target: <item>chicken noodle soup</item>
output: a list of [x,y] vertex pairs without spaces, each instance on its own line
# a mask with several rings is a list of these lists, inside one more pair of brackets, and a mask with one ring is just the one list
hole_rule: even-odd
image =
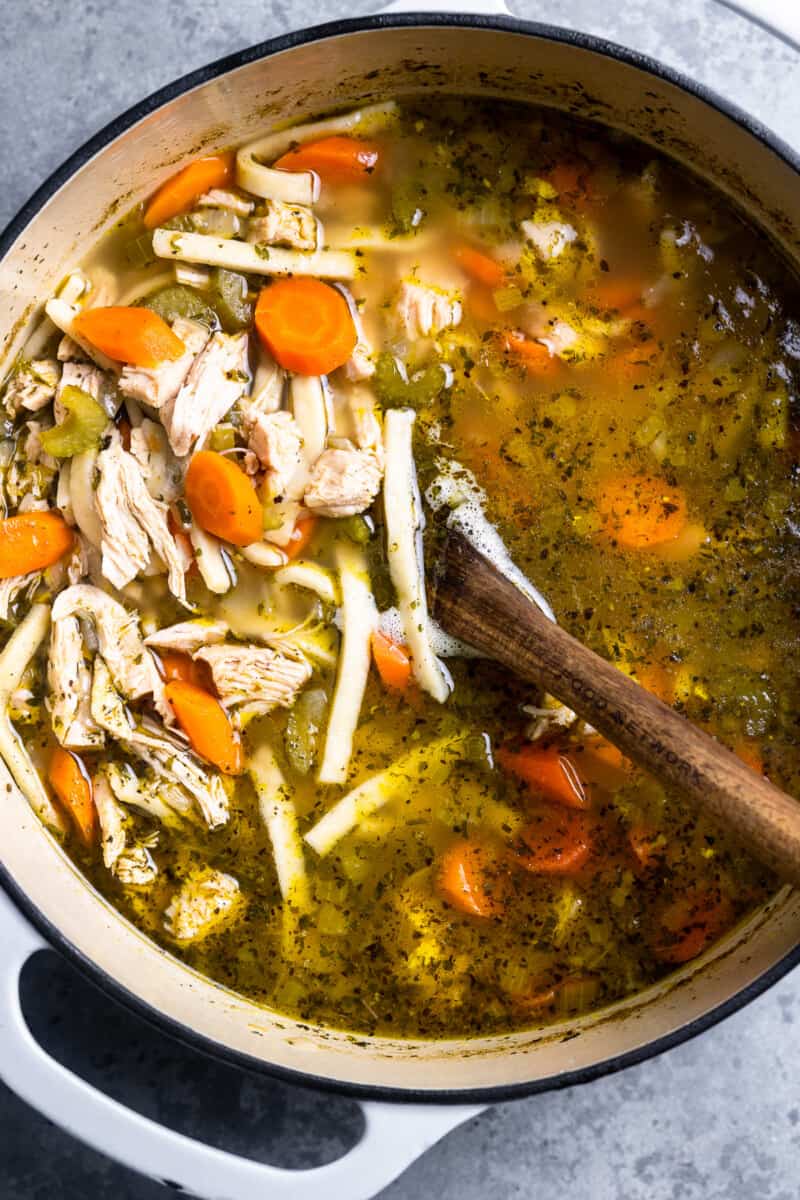
[[700,954],[770,894],[776,882],[735,843],[561,706],[450,639],[430,620],[426,584],[447,527],[461,528],[566,628],[788,790],[798,789],[797,683],[797,288],[776,253],[720,196],[647,148],[551,111],[450,99],[375,106],[269,135],[253,145],[188,163],[95,248],[46,303],[44,320],[5,382],[0,541],[1,753],[19,785],[97,888],[141,929],[203,974],[280,1011],[334,1026],[406,1036],[485,1034],[559,1020],[634,993]]

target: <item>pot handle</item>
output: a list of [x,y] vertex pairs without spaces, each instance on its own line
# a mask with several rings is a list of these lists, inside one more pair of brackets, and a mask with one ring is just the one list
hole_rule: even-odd
[[7,1086],[30,1105],[82,1141],[143,1174],[194,1196],[224,1200],[341,1200],[369,1200],[449,1131],[484,1110],[482,1106],[433,1106],[361,1102],[366,1126],[360,1142],[337,1162],[307,1170],[289,1170],[259,1163],[209,1146],[164,1127],[113,1100],[52,1059],[33,1038],[20,1008],[19,975],[30,954],[47,946],[0,887],[0,1075]]
[[[775,34],[790,45],[800,48],[800,3],[796,0],[717,0],[722,4],[736,11]],[[434,12],[495,15],[513,15],[504,0],[391,0],[390,4],[380,6],[379,13],[419,13]]]
[[800,6],[796,0],[718,0],[723,4],[763,27],[796,48],[800,48]]

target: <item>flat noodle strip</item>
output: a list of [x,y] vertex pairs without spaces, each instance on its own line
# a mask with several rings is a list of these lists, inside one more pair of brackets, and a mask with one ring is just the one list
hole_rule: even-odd
[[330,713],[323,757],[318,776],[320,782],[341,784],[346,780],[355,729],[357,725],[370,666],[370,649],[372,633],[377,626],[378,614],[373,596],[365,556],[354,545],[341,542],[335,549],[342,599],[343,630],[335,690]]
[[397,109],[396,103],[392,101],[365,107],[349,113],[284,129],[269,135],[240,149],[237,155],[237,183],[243,189],[261,197],[310,206],[319,198],[319,179],[313,171],[293,172],[278,170],[263,164],[273,162],[294,146],[334,135],[371,132],[384,125],[395,116]]
[[412,751],[398,759],[384,771],[368,779],[346,795],[325,814],[305,836],[305,840],[322,858],[358,825],[379,810],[399,793],[406,797],[415,780],[423,785],[431,763],[438,764],[449,759],[455,761],[461,757],[469,735],[463,734],[439,739]]
[[413,456],[412,435],[415,413],[407,409],[392,409],[385,414],[384,423],[385,471],[383,494],[389,567],[392,582],[395,588],[406,642],[411,655],[413,673],[420,687],[441,703],[447,699],[451,689],[449,678],[433,651],[430,640],[427,600],[421,551],[421,533],[424,521]]
[[31,608],[22,622],[14,632],[0,655],[0,756],[8,768],[18,786],[34,810],[47,825],[63,832],[66,824],[50,799],[34,766],[8,715],[8,710],[11,694],[20,684],[23,674],[46,637],[50,621],[50,607],[44,604],[36,604]]
[[272,844],[280,891],[284,901],[298,908],[307,907],[309,896],[302,842],[299,834],[296,811],[283,775],[270,747],[262,744],[251,758],[248,770],[258,796],[260,812],[268,831]]
[[270,247],[263,247],[233,239],[223,239],[208,235],[193,233],[180,233],[160,227],[153,232],[153,251],[160,258],[227,268],[239,272],[272,276],[311,276],[324,279],[345,280],[354,279],[356,272],[355,258],[349,251],[321,250],[306,252]]

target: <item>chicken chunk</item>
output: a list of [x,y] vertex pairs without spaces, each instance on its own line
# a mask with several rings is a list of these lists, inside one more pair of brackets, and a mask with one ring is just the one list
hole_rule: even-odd
[[126,699],[134,700],[150,694],[156,697],[163,694],[163,684],[152,656],[145,646],[139,630],[138,617],[127,611],[121,603],[99,588],[88,584],[77,584],[66,589],[57,596],[52,608],[52,619],[55,624],[67,617],[75,616],[91,621],[97,640],[99,652],[107,664],[115,686]]
[[249,381],[248,336],[246,332],[233,335],[216,332],[211,337],[193,363],[184,383],[175,397],[167,402],[161,410],[161,418],[174,453],[180,457],[187,455],[192,449],[203,444],[213,428],[225,415],[243,393]]
[[127,365],[123,368],[119,382],[119,387],[123,394],[158,410],[176,398],[198,354],[202,351],[209,339],[209,329],[202,324],[183,318],[176,318],[172,324],[172,330],[185,346],[185,351],[178,360],[163,362],[152,368]]
[[462,304],[453,295],[432,286],[407,280],[402,282],[395,308],[395,314],[400,330],[408,339],[413,340],[424,337],[435,337],[446,329],[458,326],[462,316]]
[[237,880],[230,875],[216,870],[207,870],[198,873],[185,881],[174,895],[164,914],[164,926],[168,933],[179,941],[199,940],[218,930],[237,915],[244,903]]
[[214,645],[224,641],[229,631],[228,625],[222,620],[199,619],[182,622],[162,629],[148,636],[145,640],[146,645],[157,650],[163,649],[193,654],[205,646]]
[[349,359],[344,365],[343,370],[346,377],[351,382],[358,383],[370,378],[375,374],[376,368],[373,358],[374,349],[367,334],[357,305],[353,302],[351,306],[351,312],[357,335],[357,343]]
[[302,467],[303,459],[302,453],[303,439],[301,430],[293,416],[285,411],[269,413],[258,412],[245,414],[245,425],[249,449],[256,455],[262,467],[266,469],[270,494],[275,497],[289,497],[293,481]]
[[105,743],[105,733],[92,716],[91,707],[92,673],[85,657],[83,640],[78,619],[74,616],[67,616],[52,622],[47,670],[49,694],[47,699],[54,735],[64,748],[76,750],[96,749]]
[[373,451],[357,449],[352,447],[325,450],[312,469],[310,480],[304,496],[304,503],[310,510],[327,517],[346,517],[361,513],[370,506],[380,490],[382,475],[379,459]]
[[205,647],[196,652],[194,657],[207,663],[211,669],[215,687],[223,705],[230,707],[242,706],[247,715],[265,714],[277,707],[290,707],[300,690],[311,677],[313,668],[303,659],[291,658],[267,647],[231,644]]
[[58,361],[51,359],[38,359],[21,363],[11,376],[6,386],[3,399],[3,404],[9,417],[15,417],[21,409],[36,412],[43,408],[54,398],[60,375],[60,367]]
[[99,481],[95,495],[95,503],[102,530],[102,568],[105,576],[116,588],[122,588],[147,569],[153,550],[167,567],[169,590],[179,601],[186,602],[185,573],[189,565],[188,557],[169,531],[167,506],[151,496],[136,458],[124,450],[119,436],[115,433],[110,444],[98,457]]
[[74,339],[65,333],[60,340],[57,349],[57,359],[61,363],[71,360],[81,361],[85,361],[87,357],[83,350]]
[[302,205],[267,199],[264,214],[250,221],[246,241],[260,245],[282,245],[301,250],[315,250],[318,243],[318,222],[311,209]]

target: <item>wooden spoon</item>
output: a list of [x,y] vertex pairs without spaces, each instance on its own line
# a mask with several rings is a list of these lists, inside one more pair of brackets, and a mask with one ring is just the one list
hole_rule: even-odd
[[786,880],[800,885],[800,804],[748,767],[730,751],[555,624],[461,534],[454,531],[447,536],[435,592],[433,613],[444,629],[524,678],[534,682],[569,706],[642,767],[681,789],[707,812],[738,835],[746,849]]

